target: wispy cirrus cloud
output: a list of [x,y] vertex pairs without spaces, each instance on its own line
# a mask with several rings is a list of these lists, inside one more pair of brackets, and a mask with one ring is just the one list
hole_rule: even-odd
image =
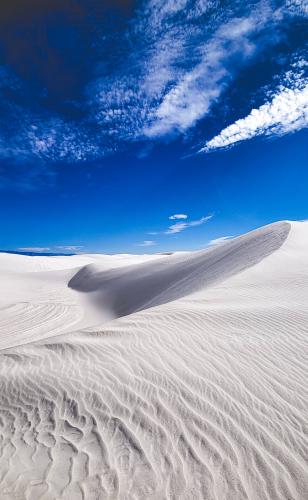
[[[73,162],[99,158],[123,149],[136,140],[146,145],[178,135],[186,136],[203,120],[210,116],[216,104],[220,102],[236,77],[261,54],[285,37],[291,19],[304,18],[308,13],[303,0],[281,2],[274,0],[227,0],[223,2],[196,0],[148,0],[130,10],[129,22],[121,23],[115,29],[106,25],[103,30],[98,30],[101,20],[92,15],[89,27],[87,17],[78,17],[82,31],[86,33],[88,53],[83,45],[82,60],[76,58],[73,65],[68,64],[75,54],[70,50],[57,51],[57,65],[62,68],[65,79],[61,81],[61,72],[55,79],[51,67],[36,56],[37,78],[31,74],[34,85],[8,65],[0,67],[0,104],[2,120],[0,126],[0,157],[5,160],[38,161],[40,165],[55,162]],[[236,142],[236,135],[243,136],[256,135],[260,129],[266,134],[286,133],[300,128],[304,122],[300,119],[292,120],[292,126],[286,126],[286,119],[280,127],[276,107],[284,105],[284,100],[295,102],[305,90],[286,86],[284,92],[279,87],[274,90],[275,95],[263,104],[268,108],[259,110],[257,131],[252,128],[253,117],[247,116],[245,124],[236,122],[234,130],[226,128],[223,132],[206,143],[205,148],[213,149]],[[74,85],[70,85],[69,67],[73,68]],[[49,76],[45,86],[41,83],[46,72]],[[274,113],[277,117],[271,121],[265,117]],[[18,69],[27,67],[27,61],[23,61]],[[60,83],[65,83],[65,91],[62,95]],[[45,179],[43,174],[35,179]],[[80,38],[74,33],[74,41]],[[50,101],[48,90],[53,94]],[[69,60],[61,59],[66,54]]]
[[125,54],[127,71],[123,71],[123,65],[120,73],[103,75],[95,80],[88,88],[89,101],[93,112],[93,118],[114,141],[157,140],[175,134],[183,134],[209,114],[213,106],[232,83],[234,76],[257,55],[279,39],[279,26],[285,13],[281,7],[275,6],[275,2],[260,0],[256,2],[247,1],[244,8],[242,1],[226,2],[222,7],[218,3],[198,1],[191,2],[183,1],[178,2],[170,1],[152,0],[147,2],[138,10],[130,29],[125,35],[125,40],[131,42],[134,50]]
[[302,90],[294,89],[285,89],[275,96],[272,101],[261,106],[260,108],[252,110],[250,114],[246,117],[237,121],[220,132],[220,134],[211,139],[201,151],[205,152],[216,149],[228,147],[238,142],[262,135],[273,135],[280,136],[303,128],[308,126],[308,84]]
[[[211,220],[215,216],[212,214],[207,215],[200,218],[192,220],[188,220],[188,214],[174,214],[169,216],[169,220],[176,221],[175,223],[171,224],[164,230],[147,232],[148,235],[154,235],[159,236],[168,235],[174,235],[180,233],[184,230],[202,225]],[[151,240],[146,240],[138,246],[151,246],[157,243]]]
[[19,251],[24,252],[41,253],[49,252],[51,249],[48,247],[21,247],[16,249]]
[[68,251],[73,252],[78,252],[84,248],[84,246],[80,245],[65,245],[61,246],[57,246],[56,248],[60,250]]
[[286,20],[299,15],[305,17],[305,8],[294,8],[294,2],[288,1],[284,5],[277,1],[264,0],[243,2],[237,1],[220,3],[200,0],[189,2],[185,0],[176,1],[149,0],[138,10],[130,29],[125,35],[125,39],[132,44],[133,50],[126,55],[128,71],[123,71],[123,65],[120,72],[114,75],[104,74],[89,86],[89,95],[94,118],[114,141],[159,140],[167,136],[184,134],[211,113],[213,105],[217,103],[239,73],[260,54],[279,41],[284,35],[281,27]]
[[21,247],[17,248],[17,251],[23,252],[36,253],[57,252],[71,252],[73,253],[81,251],[84,247],[80,245],[56,245],[58,246],[48,247]]
[[170,218],[168,219],[172,220],[176,220],[187,219],[188,217],[188,215],[186,214],[175,214],[168,217]]
[[218,135],[206,142],[205,146],[199,152],[208,152],[217,149],[229,147],[238,142],[250,139],[257,136],[279,136],[299,130],[308,126],[308,74],[306,77],[308,66],[308,62],[302,58],[292,64],[292,69],[285,74],[282,81],[269,95],[267,101],[258,108],[252,110],[247,116],[236,121],[221,131]]
[[156,245],[156,242],[152,240],[144,240],[143,242],[138,244],[138,246],[144,247],[148,247]]
[[213,103],[217,101],[238,68],[254,55],[258,48],[252,37],[262,30],[268,21],[268,16],[273,13],[267,8],[261,13],[256,11],[251,16],[232,19],[220,26],[205,42],[201,43],[198,49],[200,56],[198,62],[191,68],[183,73],[164,95],[157,109],[153,110],[150,119],[150,123],[144,129],[145,136],[158,137],[175,131],[183,132],[195,125],[197,121],[204,117],[210,110]]
[[213,218],[213,215],[206,215],[208,216],[204,216],[199,219],[190,221],[182,222],[178,222],[169,226],[167,230],[163,233],[169,235],[170,235],[179,233],[189,228],[199,226],[207,222]]

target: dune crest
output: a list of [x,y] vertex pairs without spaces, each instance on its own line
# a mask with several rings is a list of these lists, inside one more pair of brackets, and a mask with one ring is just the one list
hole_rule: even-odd
[[308,223],[282,222],[270,225],[209,250],[169,256],[122,260],[87,256],[72,265],[66,260],[52,270],[47,257],[39,263],[45,271],[35,269],[31,260],[31,271],[1,271],[0,334],[1,349],[0,380],[0,498],[4,500],[98,500],[163,500],[306,500],[308,496],[308,342]]
[[100,270],[99,264],[89,264],[79,270],[68,283],[69,287],[79,291],[93,293],[93,299],[99,307],[107,303],[112,310],[114,317],[120,317],[147,308],[155,306],[178,299],[222,281],[256,264],[279,248],[289,235],[290,226],[289,222],[278,222],[253,231],[215,248],[210,248],[202,251],[187,253],[183,255],[174,254],[167,258],[143,263],[138,265],[109,270]]

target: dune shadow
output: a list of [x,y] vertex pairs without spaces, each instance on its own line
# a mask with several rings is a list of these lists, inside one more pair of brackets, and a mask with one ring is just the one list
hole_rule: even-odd
[[183,255],[173,255],[157,260],[137,265],[128,266],[124,268],[100,271],[99,266],[92,264],[86,266],[79,270],[68,283],[69,287],[77,291],[90,294],[98,307],[111,308],[113,317],[119,317],[178,299],[218,283],[258,263],[275,251],[279,249],[288,236],[291,225],[287,222],[278,222],[256,230],[227,242],[220,246]]

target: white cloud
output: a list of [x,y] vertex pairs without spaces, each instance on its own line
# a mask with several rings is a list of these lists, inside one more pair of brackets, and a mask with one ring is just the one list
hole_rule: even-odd
[[307,0],[286,0],[286,4],[285,7],[291,12],[289,13],[294,13],[295,15],[299,15],[308,16],[308,4]]
[[[43,253],[50,252],[52,249],[49,247],[21,247],[16,250],[24,252]],[[76,252],[82,249],[83,247],[84,246],[68,245],[62,245],[64,246],[59,246],[53,247],[56,249],[60,251],[65,251]]]
[[186,222],[178,222],[170,226],[169,227],[165,232],[165,234],[175,234],[181,232],[186,229],[192,227],[198,226],[203,224],[210,220],[213,216],[214,215],[207,215],[209,216],[204,216],[197,220]]
[[18,251],[27,252],[39,253],[43,253],[47,252],[51,250],[49,247],[21,247],[17,249]]
[[65,245],[63,246],[57,246],[56,248],[61,250],[72,251],[72,252],[82,250],[80,249],[84,248],[83,246],[75,245]]
[[207,142],[205,146],[200,151],[205,152],[230,146],[238,142],[262,135],[275,135],[280,136],[303,128],[308,126],[308,79],[294,79],[292,88],[281,86],[278,91],[269,102],[267,102],[257,109],[253,109],[247,117],[237,120],[236,122],[222,130],[217,136]]
[[148,247],[156,245],[156,242],[152,240],[145,240],[141,243],[137,245],[143,247]]
[[[258,53],[288,34],[281,24],[293,16],[308,14],[307,0],[287,0],[280,2],[269,0],[248,0],[243,7],[242,1],[220,2],[213,0],[147,0],[138,6],[127,24],[118,30],[116,39],[113,30],[107,30],[95,40],[97,57],[90,72],[93,76],[86,88],[83,100],[71,102],[85,116],[79,122],[45,108],[42,100],[32,110],[28,109],[27,85],[22,79],[18,79],[6,66],[0,66],[0,89],[4,113],[0,130],[0,158],[11,158],[61,161],[82,161],[104,156],[119,150],[128,142],[143,139],[161,138],[172,133],[184,133],[212,111],[213,105],[222,98],[224,92],[241,69]],[[220,135],[209,142],[208,148],[225,147]],[[224,138],[227,146],[239,140],[233,134]],[[148,150],[145,146],[139,157],[146,155]],[[14,122],[14,127],[3,127],[7,123]],[[44,174],[39,179],[48,179]],[[18,97],[13,99],[6,95]]]
[[[183,132],[193,126],[210,111],[211,106],[220,96],[236,70],[236,66],[240,66],[245,60],[255,54],[259,47],[252,42],[253,35],[262,30],[273,14],[270,9],[264,8],[258,12],[253,12],[249,17],[241,18],[236,17],[221,25],[207,41],[198,47],[200,57],[198,63],[178,76],[168,92],[164,95],[158,107],[153,110],[149,122],[144,129],[144,134],[149,137],[159,137],[174,131]],[[235,56],[237,61],[235,66]]]
[[182,219],[186,219],[189,217],[185,214],[176,214],[169,216],[169,219],[172,220]]
[[234,236],[224,236],[222,237],[218,237],[220,238],[213,239],[209,241],[208,246],[215,246],[220,245],[227,241],[234,238],[232,237]]
[[[273,39],[273,24],[279,20],[269,1],[248,2],[245,17],[240,2],[234,2],[228,10],[214,0],[198,0],[191,2],[184,0],[148,0],[138,10],[123,40],[130,42],[132,50],[125,54],[125,66],[129,71],[123,71],[123,65],[119,64],[120,71],[106,75],[105,72],[88,86],[87,91],[92,116],[102,134],[112,140],[115,148],[119,141],[129,141],[142,138],[159,138],[172,133],[183,133],[208,114],[213,104],[218,100],[234,76],[245,63]],[[254,43],[258,34],[258,43]]]

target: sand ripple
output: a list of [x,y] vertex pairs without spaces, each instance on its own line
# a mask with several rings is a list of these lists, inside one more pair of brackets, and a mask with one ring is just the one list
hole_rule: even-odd
[[[306,305],[308,294],[308,262],[302,230],[295,226],[281,248],[258,263],[203,289],[198,285],[194,293],[177,300],[171,300],[95,327],[56,337],[51,333],[50,339],[1,351],[0,370],[0,499],[36,500],[129,499],[216,500],[306,500],[308,496],[308,313]],[[14,308],[2,313],[3,328],[8,328]],[[31,310],[24,308],[25,326]],[[34,309],[34,319],[42,313]],[[16,313],[24,305],[16,304]],[[43,314],[55,314],[51,309]]]

